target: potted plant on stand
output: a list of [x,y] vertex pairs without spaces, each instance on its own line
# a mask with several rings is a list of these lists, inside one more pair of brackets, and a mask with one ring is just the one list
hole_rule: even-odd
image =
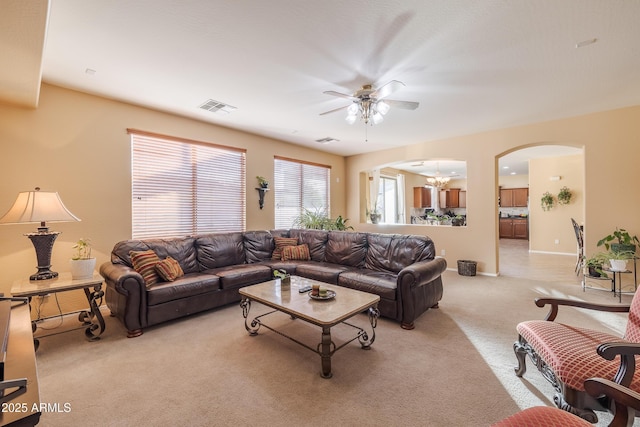
[[93,275],[97,259],[91,256],[91,244],[89,239],[80,238],[73,247],[74,251],[70,264],[72,279],[74,280],[91,278]]
[[597,242],[597,246],[602,246],[604,245],[607,250],[611,250],[613,252],[631,252],[635,253],[636,248],[636,244],[640,244],[637,236],[631,236],[627,230],[617,228],[614,232],[604,237]]
[[608,255],[604,252],[600,252],[588,258],[586,258],[585,263],[586,271],[589,277],[602,278],[608,278],[607,273],[603,271],[605,261],[608,261]]
[[626,271],[626,267],[628,259],[632,259],[635,253],[631,251],[614,251],[612,250],[607,253],[607,257],[609,261],[611,271]]

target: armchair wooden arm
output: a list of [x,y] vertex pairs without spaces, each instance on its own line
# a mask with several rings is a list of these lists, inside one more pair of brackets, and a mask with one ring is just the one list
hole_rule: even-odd
[[607,312],[629,312],[631,306],[629,305],[601,304],[585,302],[585,301],[574,300],[561,298],[535,298],[535,304],[539,307],[543,307],[546,305],[551,305],[550,310],[544,320],[551,321],[555,320],[557,315],[559,306],[570,306],[574,307]]
[[611,427],[620,427],[627,426],[633,423],[635,416],[635,410],[640,410],[640,394],[628,388],[606,379],[598,378],[590,378],[585,381],[585,390],[594,397],[606,396],[615,403],[615,417],[609,425]]
[[620,355],[621,359],[619,368],[614,378],[614,382],[629,387],[635,373],[635,355],[640,354],[640,344],[627,342],[610,342],[598,346],[597,353],[602,357],[608,360],[613,360],[616,356]]

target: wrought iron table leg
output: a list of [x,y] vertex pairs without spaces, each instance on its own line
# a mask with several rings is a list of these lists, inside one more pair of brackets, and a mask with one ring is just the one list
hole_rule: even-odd
[[245,298],[241,300],[240,305],[242,309],[244,320],[245,318],[245,328],[250,335],[253,336],[257,335],[260,324],[257,319],[253,319],[249,325],[248,320],[249,313],[251,306],[251,299]]
[[[89,311],[84,311],[79,314],[79,320],[88,326],[84,333],[87,339],[91,341],[99,340],[101,335],[105,329],[105,322],[98,305],[96,301],[100,299],[105,295],[101,288],[103,286],[100,284],[93,287],[93,291],[88,288],[83,288],[89,304]],[[98,322],[94,323],[94,318]]]
[[322,339],[319,345],[320,348],[321,364],[322,369],[321,374],[322,377],[327,379],[332,377],[331,366],[332,344],[331,338],[330,327],[323,327],[322,332]]
[[375,329],[377,325],[377,320],[379,317],[380,313],[377,307],[370,307],[368,311],[369,320],[372,328],[371,336],[370,340],[366,331],[363,331],[359,336],[359,341],[363,349],[368,350],[372,347],[371,346],[375,340]]

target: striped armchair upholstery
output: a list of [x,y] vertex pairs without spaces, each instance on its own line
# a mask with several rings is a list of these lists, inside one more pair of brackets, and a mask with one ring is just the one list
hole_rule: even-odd
[[[630,306],[593,304],[580,301],[551,298],[536,299],[536,303],[540,308],[550,304],[551,309],[545,320],[533,320],[523,322],[517,325],[518,339],[514,344],[514,349],[518,362],[515,375],[522,376],[526,371],[526,356],[528,356],[543,375],[555,388],[554,402],[558,408],[578,415],[590,423],[596,423],[598,418],[593,410],[608,411],[610,406],[607,398],[594,397],[585,392],[585,381],[590,378],[598,377],[614,381],[636,391],[640,391],[640,370],[635,372],[635,355],[640,353],[640,298],[635,296]],[[554,322],[559,306],[572,306],[601,311],[630,312],[624,338],[599,331]]]

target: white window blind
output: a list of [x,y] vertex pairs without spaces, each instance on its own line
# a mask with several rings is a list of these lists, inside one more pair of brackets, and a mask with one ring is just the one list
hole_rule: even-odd
[[289,228],[293,226],[294,222],[306,209],[314,212],[319,211],[325,212],[329,215],[330,166],[323,165],[276,157],[274,161],[274,188],[275,210],[275,228]]
[[132,239],[168,237],[178,237],[209,232],[244,231],[246,226],[246,165],[245,150],[130,130],[131,137],[132,157]]

